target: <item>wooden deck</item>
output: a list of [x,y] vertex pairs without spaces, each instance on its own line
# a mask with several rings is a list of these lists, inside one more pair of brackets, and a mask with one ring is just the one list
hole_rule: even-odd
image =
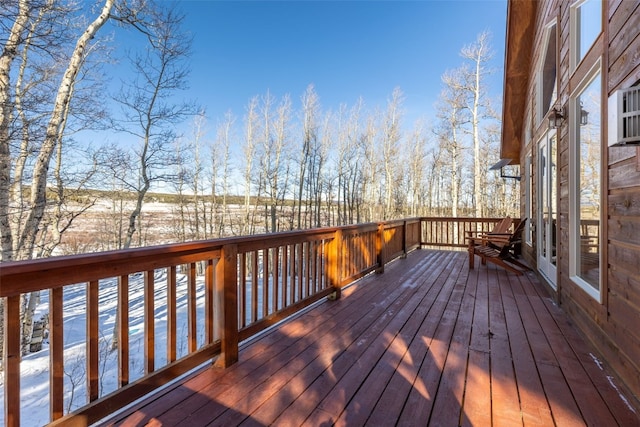
[[471,425],[478,426],[501,425],[571,426],[575,425],[622,426],[640,425],[640,419],[631,407],[635,401],[614,386],[619,386],[538,282],[534,273],[517,276],[490,265],[468,270],[467,252],[420,250],[387,266],[384,275],[371,275],[344,290],[341,300],[323,302],[240,347],[240,362],[227,369],[206,368],[169,387],[104,424],[130,426],[276,425],[280,426],[379,425]]

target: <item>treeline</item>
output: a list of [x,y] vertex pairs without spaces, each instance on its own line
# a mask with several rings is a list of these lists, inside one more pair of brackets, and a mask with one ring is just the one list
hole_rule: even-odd
[[[204,113],[195,116],[191,134],[180,139],[176,146],[175,179],[169,184],[178,196],[176,235],[177,240],[187,240],[347,224],[415,216],[439,215],[456,216],[490,216],[517,215],[519,208],[519,181],[500,179],[500,172],[488,169],[499,160],[500,121],[486,93],[487,63],[491,57],[488,33],[481,33],[475,42],[462,49],[463,62],[459,68],[447,71],[442,77],[442,91],[437,103],[435,118],[405,124],[404,95],[399,87],[392,92],[385,106],[370,108],[361,98],[353,105],[341,105],[336,112],[322,110],[320,96],[310,84],[295,106],[289,94],[277,99],[270,92],[250,98],[241,119],[229,112],[210,130]],[[230,201],[228,194],[242,195],[244,202]]]
[[[429,127],[423,122],[416,123],[409,132],[403,122],[402,93],[398,88],[392,94],[384,111],[368,112],[362,101],[351,107],[344,106],[335,112],[321,112],[315,90],[310,86],[302,97],[301,110],[293,113],[289,97],[277,100],[268,94],[251,99],[241,125],[234,127],[239,120],[230,115],[216,128],[216,138],[208,144],[204,138],[194,138],[183,145],[173,189],[177,195],[180,228],[179,237],[185,240],[346,224],[423,215],[455,215],[474,216],[479,211],[481,216],[498,216],[518,210],[518,187],[516,181],[500,179],[498,171],[488,171],[489,167],[498,160],[499,127],[495,119],[480,127],[480,169],[478,177],[474,176],[471,138],[463,136],[466,127],[448,128],[449,122],[440,122]],[[242,204],[228,199],[228,194],[243,194]],[[474,197],[474,183],[480,181],[479,197]],[[295,123],[292,117],[303,117],[302,123]],[[460,135],[457,140],[452,136],[457,131]]]

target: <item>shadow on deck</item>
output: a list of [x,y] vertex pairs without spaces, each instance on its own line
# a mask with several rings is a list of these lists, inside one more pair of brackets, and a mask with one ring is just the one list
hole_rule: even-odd
[[590,348],[551,299],[532,272],[517,276],[490,265],[468,270],[467,252],[422,250],[412,252],[408,257],[388,265],[383,275],[370,275],[344,290],[341,300],[323,302],[241,346],[240,362],[225,370],[208,367],[148,398],[104,424],[129,426],[150,425],[176,426],[233,425],[325,426],[334,425],[541,425],[640,425],[640,419]]

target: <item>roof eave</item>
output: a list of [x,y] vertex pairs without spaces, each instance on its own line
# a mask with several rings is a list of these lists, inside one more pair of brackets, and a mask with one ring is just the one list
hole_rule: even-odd
[[535,24],[538,1],[524,0],[509,0],[507,7],[507,26],[505,48],[505,63],[501,144],[501,159],[512,159],[512,164],[519,164],[522,145],[523,126],[525,122],[524,114],[526,109],[527,92],[531,68],[532,48],[535,32]]

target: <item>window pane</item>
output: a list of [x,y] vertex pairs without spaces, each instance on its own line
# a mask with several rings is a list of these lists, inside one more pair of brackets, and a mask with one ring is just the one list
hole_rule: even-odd
[[544,116],[549,110],[552,104],[555,100],[557,96],[556,90],[557,84],[556,47],[557,42],[556,37],[556,26],[554,25],[549,31],[548,36],[546,52],[541,73],[542,71],[542,115]]
[[577,273],[580,277],[597,290],[599,290],[600,244],[600,228],[601,172],[600,168],[601,150],[601,143],[600,139],[601,131],[601,79],[599,74],[580,95],[576,100],[574,124],[577,130],[578,151],[579,201],[578,211],[579,237],[579,252]]
[[602,29],[602,13],[601,9],[602,5],[601,0],[587,0],[576,9],[577,35],[578,39],[575,47],[576,51],[576,64],[578,64],[586,54],[595,41]]

